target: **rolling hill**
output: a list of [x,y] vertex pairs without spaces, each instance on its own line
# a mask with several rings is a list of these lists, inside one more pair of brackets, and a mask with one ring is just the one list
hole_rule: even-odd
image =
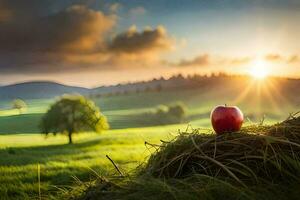
[[55,82],[41,81],[35,81],[33,82],[27,82],[10,85],[4,86],[0,86],[0,97],[2,100],[5,99],[13,99],[17,98],[28,99],[51,98],[67,93],[73,93],[88,94],[90,90],[90,89],[85,88],[81,87],[77,87],[60,84]]
[[[263,81],[255,80],[246,76],[231,76],[222,74],[215,76],[201,76],[197,75],[185,77],[179,74],[167,79],[162,78],[132,83],[128,83],[106,86],[96,87],[91,89],[82,87],[71,86],[49,81],[39,81],[27,82],[4,86],[0,86],[0,100],[11,100],[16,98],[29,99],[40,99],[51,98],[68,93],[77,93],[95,98],[109,96],[124,96],[124,98],[129,94],[140,94],[143,96],[148,93],[154,92],[169,93],[166,91],[175,91],[180,96],[178,92],[182,93],[183,91],[191,90],[206,94],[208,98],[211,92],[217,96],[213,97],[219,99],[221,93],[226,96],[240,96],[240,98],[248,98],[251,102],[253,99],[253,95],[257,96],[258,89],[259,90],[264,93],[262,99],[277,98],[273,100],[280,101],[286,99],[291,101],[294,103],[299,103],[300,99],[297,95],[297,91],[300,86],[300,79],[278,78],[273,77]],[[213,100],[209,98],[206,100]]]

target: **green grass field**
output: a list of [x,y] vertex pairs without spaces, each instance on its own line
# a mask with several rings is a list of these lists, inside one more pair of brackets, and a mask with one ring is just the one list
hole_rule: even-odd
[[28,101],[28,110],[20,115],[17,110],[13,110],[9,109],[9,102],[2,102],[4,109],[0,113],[0,167],[1,169],[0,178],[1,185],[0,189],[1,199],[27,199],[38,198],[38,191],[39,185],[37,173],[37,166],[40,165],[41,173],[41,180],[40,184],[42,197],[49,198],[54,195],[60,190],[56,187],[63,188],[73,185],[76,177],[84,181],[92,179],[95,175],[94,171],[100,174],[105,174],[110,173],[112,166],[105,156],[108,155],[126,171],[132,169],[144,161],[146,157],[150,154],[151,148],[144,145],[145,141],[152,143],[159,143],[160,139],[167,140],[175,136],[179,128],[185,128],[187,124],[137,128],[119,128],[124,126],[133,127],[140,126],[134,122],[128,119],[130,115],[134,115],[153,109],[149,107],[137,109],[135,108],[120,110],[113,109],[104,111],[105,115],[108,116],[110,123],[118,129],[109,130],[101,134],[91,133],[83,133],[75,136],[75,145],[67,145],[67,137],[63,136],[51,137],[46,138],[45,136],[40,134],[38,127],[39,120],[52,101],[46,100],[32,100]]
[[[16,110],[10,110],[10,102],[0,102],[2,110],[0,112],[0,199],[39,199],[39,183],[41,188],[41,194],[44,199],[57,198],[57,192],[75,185],[77,179],[84,181],[92,180],[97,174],[106,174],[114,172],[112,165],[104,155],[109,155],[124,171],[128,172],[146,160],[151,152],[151,147],[143,145],[145,141],[152,143],[160,143],[160,140],[170,140],[178,133],[178,129],[185,129],[189,123],[194,128],[210,128],[209,114],[211,109],[217,104],[234,103],[236,98],[234,93],[197,90],[189,90],[160,92],[154,92],[107,97],[93,99],[107,117],[112,129],[101,134],[89,133],[81,133],[74,138],[75,144],[67,145],[67,137],[59,136],[45,138],[40,132],[38,126],[40,118],[54,100],[27,100],[28,110],[20,115]],[[142,123],[136,118],[139,114],[150,111],[162,104],[169,104],[180,101],[187,105],[188,109],[187,116],[187,123],[162,126],[155,126],[146,119]],[[260,106],[254,106],[252,101],[245,101],[237,104],[245,113],[250,123],[258,122],[264,113],[266,116],[266,123],[272,123],[286,118],[289,112],[297,110],[295,105],[289,105],[276,109],[268,101],[262,101]],[[40,184],[38,180],[38,165],[40,165]]]
[[41,183],[42,195],[46,197],[53,194],[57,191],[57,187],[66,187],[71,185],[75,181],[74,176],[81,180],[86,181],[95,176],[93,170],[100,174],[107,174],[113,167],[105,157],[107,154],[126,171],[131,169],[141,163],[149,154],[151,150],[148,150],[144,144],[145,140],[151,143],[158,143],[160,139],[167,140],[175,136],[177,128],[184,128],[183,124],[163,127],[136,128],[108,131],[100,135],[93,133],[84,133],[75,137],[75,145],[70,145],[66,144],[68,139],[62,136],[45,138],[44,136],[37,134],[22,134],[0,135],[0,166],[1,171],[0,176],[1,187],[0,188],[1,198],[28,199],[34,197],[38,197],[37,165],[40,164],[41,168]]

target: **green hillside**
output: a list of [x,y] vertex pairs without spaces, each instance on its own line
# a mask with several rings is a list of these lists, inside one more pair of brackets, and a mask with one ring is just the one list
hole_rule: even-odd
[[[10,101],[2,101],[0,115],[0,166],[1,198],[12,197],[16,199],[30,199],[38,197],[38,190],[37,167],[40,163],[41,171],[41,180],[40,184],[43,198],[52,198],[57,199],[61,189],[65,190],[77,184],[78,180],[85,181],[93,180],[98,174],[108,174],[115,171],[105,155],[109,155],[123,170],[129,172],[145,160],[155,148],[155,146],[145,145],[145,141],[154,144],[160,144],[161,140],[169,140],[176,136],[178,129],[185,130],[189,124],[194,128],[210,128],[210,121],[209,117],[211,109],[218,104],[228,104],[238,105],[246,115],[246,124],[256,123],[264,119],[264,123],[273,123],[287,118],[289,113],[297,111],[300,100],[293,89],[291,82],[284,83],[275,91],[269,89],[268,93],[257,91],[265,91],[264,87],[258,90],[259,83],[249,88],[249,82],[239,82],[238,79],[232,82],[225,82],[219,81],[210,87],[166,89],[159,91],[153,91],[103,96],[99,98],[92,98],[107,117],[112,129],[99,135],[94,133],[80,134],[76,136],[74,145],[66,145],[68,138],[61,136],[45,138],[40,132],[38,125],[41,117],[55,99],[42,99],[26,100],[28,107],[24,113],[19,114],[17,110],[10,110]],[[169,105],[179,101],[187,106],[187,115],[185,120],[182,124],[164,125],[157,124],[146,114],[153,112],[161,105]]]
[[[220,104],[237,105],[242,109],[246,117],[250,120],[256,122],[265,117],[267,121],[282,120],[286,118],[288,113],[298,110],[297,106],[300,105],[300,100],[297,96],[297,94],[293,88],[299,84],[299,80],[280,80],[280,87],[275,90],[270,87],[263,86],[258,83],[254,83],[236,78],[228,82],[217,79],[216,84],[212,80],[208,83],[213,84],[209,87],[193,88],[192,89],[183,87],[175,89],[166,89],[162,91],[153,91],[138,93],[121,94],[109,96],[103,96],[98,98],[92,97],[93,99],[107,117],[113,129],[150,126],[157,125],[146,119],[141,120],[143,113],[152,112],[158,105],[168,105],[179,101],[183,103],[187,106],[188,110],[186,122],[196,126],[207,126],[210,124],[199,122],[209,117],[210,112],[213,107]],[[37,99],[33,100],[27,100],[28,107],[28,111],[19,116],[18,111],[8,110],[11,102],[4,100],[1,104],[6,110],[0,110],[0,133],[39,133],[38,125],[39,119],[49,106],[54,100],[44,99]]]

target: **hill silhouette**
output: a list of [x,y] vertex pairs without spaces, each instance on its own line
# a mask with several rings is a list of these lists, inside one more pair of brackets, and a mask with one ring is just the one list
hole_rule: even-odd
[[[161,92],[173,90],[188,90],[195,89],[203,91],[203,92],[214,91],[218,93],[222,91],[234,95],[240,95],[248,89],[248,97],[254,94],[257,89],[255,85],[261,85],[261,90],[269,90],[271,94],[273,93],[272,88],[277,90],[275,92],[280,94],[297,102],[300,100],[297,96],[295,91],[300,87],[300,79],[282,78],[271,77],[265,80],[263,84],[256,84],[260,81],[247,76],[219,74],[210,76],[192,75],[185,77],[180,74],[178,74],[168,78],[155,78],[148,81],[144,81],[97,87],[89,89],[90,88],[79,87],[66,85],[54,82],[44,81],[39,81],[27,82],[4,86],[0,86],[0,98],[8,100],[17,98],[30,99],[50,98],[68,93],[77,93],[94,97],[124,95],[131,93],[156,92]],[[252,85],[252,89],[248,87]]]
[[89,89],[81,87],[70,86],[54,82],[44,81],[35,81],[33,82],[27,82],[10,85],[0,87],[0,98],[3,99],[13,99],[17,98],[30,99],[47,98],[51,98],[57,96],[67,93],[74,93],[87,94],[89,93]]

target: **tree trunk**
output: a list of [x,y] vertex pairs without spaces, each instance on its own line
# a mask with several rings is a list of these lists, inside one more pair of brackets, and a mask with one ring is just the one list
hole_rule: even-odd
[[73,143],[72,138],[72,133],[73,132],[69,131],[68,136],[69,140],[69,144],[72,144]]

